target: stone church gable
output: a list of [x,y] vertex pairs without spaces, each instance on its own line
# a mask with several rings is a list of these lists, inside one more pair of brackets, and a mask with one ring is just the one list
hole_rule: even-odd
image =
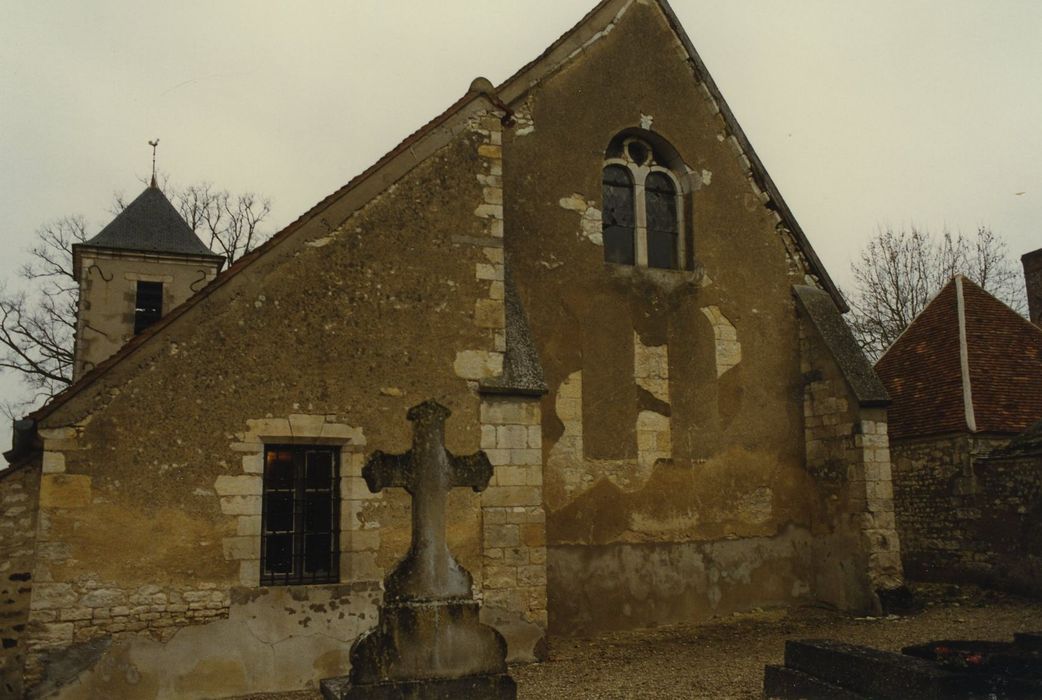
[[[410,501],[398,488],[372,495],[360,475],[372,452],[401,453],[410,446],[406,409],[430,398],[450,408],[445,445],[457,455],[484,450],[495,470],[483,493],[453,488],[448,502],[449,547],[473,576],[485,621],[505,636],[511,661],[544,659],[547,635],[698,620],[739,610],[822,601],[847,609],[879,609],[876,591],[901,584],[890,489],[885,407],[862,399],[822,328],[841,326],[842,301],[664,0],[604,0],[546,52],[496,89],[480,78],[457,103],[34,414],[36,451],[25,458],[39,481],[31,581],[21,595],[26,625],[17,647],[20,683],[64,696],[170,697],[292,690],[347,671],[349,645],[373,625],[383,577],[409,547]],[[314,566],[294,553],[290,572],[279,568],[286,535],[269,520],[290,491],[299,502],[324,493],[314,511],[337,521],[317,535],[294,523],[291,537],[327,547]],[[293,469],[290,487],[278,474]]]

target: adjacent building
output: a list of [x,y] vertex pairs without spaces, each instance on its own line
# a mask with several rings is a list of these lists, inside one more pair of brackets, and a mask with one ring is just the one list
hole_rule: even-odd
[[[1042,330],[965,277],[957,275],[935,297],[875,365],[892,400],[889,413],[895,506],[905,571],[909,578],[930,581],[969,581],[1040,593],[1040,560],[1032,539],[1042,525],[1042,465],[1030,458],[1031,429],[1042,417]],[[1028,273],[1029,298],[1037,292]]]

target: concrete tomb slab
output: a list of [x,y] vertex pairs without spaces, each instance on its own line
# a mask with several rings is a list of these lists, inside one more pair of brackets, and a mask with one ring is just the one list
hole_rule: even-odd
[[770,698],[875,698],[889,700],[925,700],[991,698],[1042,698],[1042,657],[1037,634],[1020,633],[1012,643],[974,640],[941,640],[904,648],[900,654],[828,640],[789,640],[785,646],[785,665],[765,667],[764,696]]

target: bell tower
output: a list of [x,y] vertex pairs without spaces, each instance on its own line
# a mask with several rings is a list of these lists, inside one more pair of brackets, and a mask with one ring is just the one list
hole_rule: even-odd
[[216,277],[225,258],[213,253],[197,236],[158,187],[153,176],[151,184],[112,221],[88,241],[73,246],[73,273],[79,287],[74,356],[73,381],[78,379],[117,351],[130,339],[141,333]]

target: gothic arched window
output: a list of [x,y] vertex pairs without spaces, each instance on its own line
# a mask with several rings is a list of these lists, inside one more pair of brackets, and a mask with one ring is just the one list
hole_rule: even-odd
[[682,194],[676,176],[657,159],[655,149],[641,138],[632,136],[614,140],[609,148],[603,172],[603,194],[602,227],[605,261],[614,263],[666,269],[680,269],[685,258],[682,209]]
[[633,265],[635,261],[634,241],[635,237],[634,187],[633,180],[627,168],[620,165],[608,165],[603,172],[603,200],[602,223],[603,240],[605,251],[605,259],[610,262]]

